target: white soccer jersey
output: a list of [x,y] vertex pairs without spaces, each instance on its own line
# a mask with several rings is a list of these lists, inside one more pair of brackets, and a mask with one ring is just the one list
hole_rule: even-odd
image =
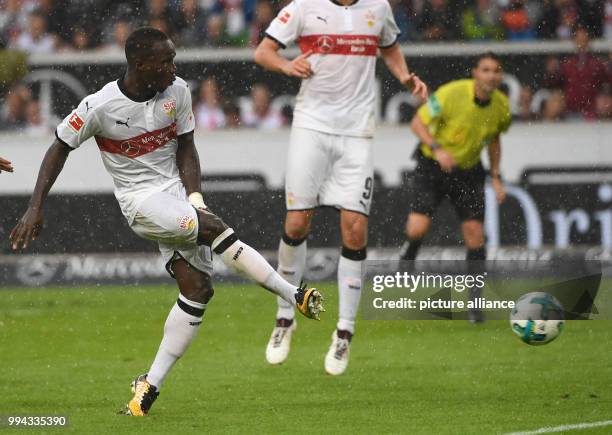
[[367,137],[373,136],[375,123],[374,112],[375,94],[374,81],[377,49],[392,46],[400,33],[387,0],[356,0],[351,6],[344,6],[331,0],[294,0],[280,12],[267,29],[267,36],[275,40],[284,47],[296,40],[302,53],[312,51],[313,55],[309,58],[315,75],[303,81],[295,104],[293,125],[333,134]]
[[56,130],[57,138],[72,148],[78,148],[84,141],[93,136],[100,150],[105,167],[114,180],[116,197],[123,213],[131,224],[141,202],[152,193],[164,190],[175,183],[180,182],[179,172],[176,164],[177,136],[192,131],[195,125],[190,91],[185,81],[177,77],[173,84],[147,102],[136,102],[127,97],[120,89],[117,81],[110,82],[97,92],[84,98],[75,110],[63,120]]

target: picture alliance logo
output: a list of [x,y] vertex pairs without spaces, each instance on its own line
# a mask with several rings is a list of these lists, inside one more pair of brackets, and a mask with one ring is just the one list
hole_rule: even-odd
[[458,292],[462,292],[468,289],[482,289],[485,285],[486,272],[479,274],[432,274],[424,272],[414,274],[407,272],[397,272],[394,274],[375,275],[372,279],[372,290],[377,293],[380,293],[387,289],[405,289],[413,293],[418,289],[451,289]]

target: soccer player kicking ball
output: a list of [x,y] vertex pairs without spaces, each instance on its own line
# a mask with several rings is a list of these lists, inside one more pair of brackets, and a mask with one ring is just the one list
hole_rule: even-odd
[[[294,284],[300,283],[305,266],[306,254],[306,241],[315,207],[330,206],[340,209],[340,225],[343,247],[338,267],[339,319],[325,362],[325,370],[332,375],[342,374],[348,366],[350,343],[353,335],[362,286],[361,277],[362,263],[366,257],[368,215],[372,198],[373,184],[372,137],[374,133],[375,73],[376,58],[379,51],[392,74],[402,83],[423,99],[427,98],[427,87],[417,76],[409,72],[397,40],[399,33],[388,0],[295,0],[282,10],[268,28],[264,39],[255,51],[255,61],[266,69],[302,79],[294,111],[286,174],[286,216],[284,230],[279,249],[279,273]],[[276,324],[266,349],[266,359],[271,364],[280,364],[287,358],[292,334],[296,327],[293,306],[279,297]],[[302,54],[291,61],[279,55],[278,50],[295,41],[299,44]]]
[[291,284],[278,275],[259,253],[238,239],[237,235],[218,217],[206,208],[200,189],[200,165],[193,138],[194,121],[190,91],[185,81],[175,76],[175,47],[164,33],[152,28],[141,28],[131,34],[126,43],[127,71],[119,80],[109,83],[96,93],[85,98],[79,105],[57,128],[55,141],[46,153],[28,209],[10,235],[14,250],[25,247],[35,238],[42,227],[42,205],[70,152],[93,135],[100,150],[103,161],[116,186],[115,195],[124,214],[135,233],[142,237],[157,241],[168,271],[177,281],[180,293],[166,320],[163,337],[158,352],[148,373],[140,376],[132,383],[133,397],[127,406],[126,414],[137,416],[146,415],[158,395],[160,387],[174,364],[184,353],[199,331],[207,304],[213,295],[212,278],[212,251],[228,265],[246,274],[265,288],[271,290],[307,317],[317,319],[323,310],[321,294],[315,289],[308,289]]
[[[443,198],[449,198],[461,220],[464,241],[467,248],[467,260],[471,260],[469,267],[479,266],[477,262],[486,260],[483,225],[485,201],[484,197],[485,171],[481,163],[481,152],[484,147],[488,148],[490,164],[490,174],[498,202],[504,202],[505,192],[499,170],[501,154],[500,135],[509,129],[511,122],[511,113],[508,99],[498,88],[501,83],[503,72],[499,58],[494,53],[485,53],[477,58],[472,71],[473,79],[457,80],[442,86],[432,95],[428,102],[419,109],[412,122],[412,129],[421,142],[415,154],[417,165],[414,173],[413,188],[413,204],[406,223],[405,233],[407,238],[400,255],[402,260],[415,260],[423,239],[430,227],[433,214]],[[469,312],[470,320],[475,323],[482,321],[482,313],[478,310]],[[474,288],[469,292],[472,299],[479,297],[479,289]]]

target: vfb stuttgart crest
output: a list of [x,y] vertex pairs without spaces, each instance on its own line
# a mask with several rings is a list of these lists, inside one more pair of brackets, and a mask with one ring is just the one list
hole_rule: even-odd
[[334,48],[335,44],[333,38],[329,36],[325,35],[323,35],[317,39],[316,45],[322,53],[328,53]]
[[171,100],[164,103],[163,104],[163,109],[169,118],[173,118],[175,117],[176,109],[176,102],[175,100]]
[[373,27],[375,23],[376,17],[375,13],[371,10],[368,10],[365,15],[366,20],[367,24],[369,27]]

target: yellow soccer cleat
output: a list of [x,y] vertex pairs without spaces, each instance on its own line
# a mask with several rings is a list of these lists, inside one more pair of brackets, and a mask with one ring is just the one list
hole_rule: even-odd
[[303,284],[299,287],[295,296],[296,302],[296,307],[305,317],[320,320],[319,314],[325,310],[322,304],[323,300],[323,297],[319,291],[315,288],[311,288],[307,289],[305,283],[301,283]]
[[147,380],[147,375],[145,374],[139,376],[132,382],[131,389],[134,394],[134,396],[126,406],[125,414],[133,416],[145,416],[149,411],[152,405],[159,395],[156,387],[150,384]]

